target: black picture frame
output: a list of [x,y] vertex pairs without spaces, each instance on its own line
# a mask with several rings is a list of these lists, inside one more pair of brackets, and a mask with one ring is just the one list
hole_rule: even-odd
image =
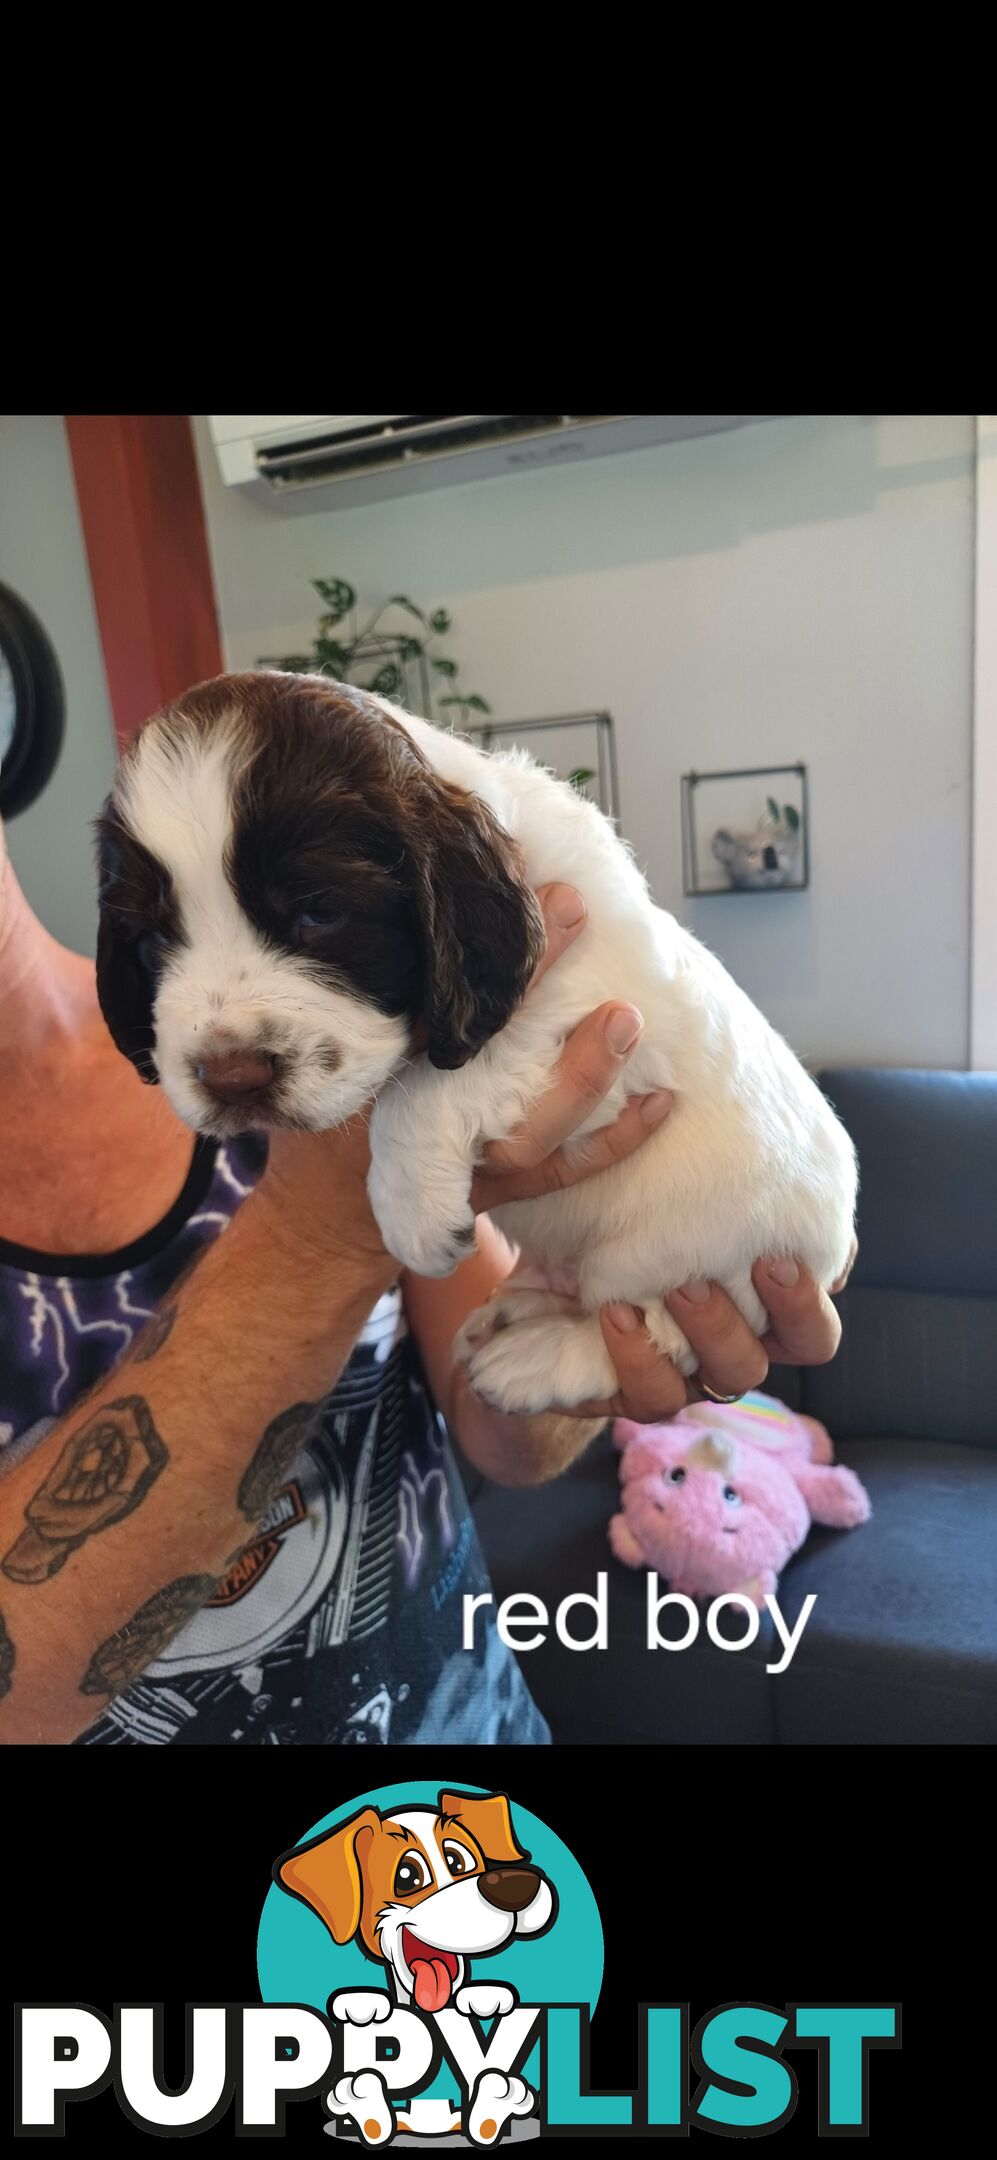
[[[593,730],[595,765],[593,769],[595,792],[592,798],[609,818],[618,823],[620,815],[619,784],[613,721],[609,711],[593,709],[564,715],[538,717],[509,721],[482,720],[455,726],[455,731],[474,739],[483,750],[523,746],[543,764],[544,743],[532,738],[553,735],[558,731],[586,726]],[[552,741],[551,752],[556,752]]]
[[65,727],[65,697],[63,680],[55,650],[42,625],[24,600],[10,588],[0,582],[0,648],[8,671],[14,699],[14,728],[0,764],[0,813],[8,822],[32,805],[40,796],[55,770],[63,746]]
[[[801,759],[791,763],[705,772],[690,771],[682,776],[682,810],[681,829],[684,896],[692,898],[729,897],[742,898],[801,892],[808,889],[810,882],[810,810],[807,766]],[[801,798],[800,819],[801,832],[800,875],[789,882],[757,888],[718,883],[702,883],[698,852],[695,801],[696,790],[705,783],[751,780],[772,780],[784,774],[793,774],[799,782]]]

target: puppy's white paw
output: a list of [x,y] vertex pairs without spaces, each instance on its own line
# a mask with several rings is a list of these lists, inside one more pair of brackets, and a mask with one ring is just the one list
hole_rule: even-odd
[[368,1194],[385,1246],[404,1268],[430,1279],[449,1275],[476,1250],[475,1217],[468,1204],[469,1174],[462,1177],[463,1190],[457,1190],[452,1176],[447,1182],[451,1188],[444,1203],[414,1180],[389,1184],[375,1163],[368,1174]]
[[362,2026],[387,2020],[392,2014],[392,2001],[386,1993],[372,1990],[351,1990],[338,1993],[331,1999],[330,2014],[335,2021]]
[[517,1999],[516,1992],[505,1984],[494,1983],[471,1983],[458,1990],[454,1997],[454,2006],[460,2014],[486,2020],[496,2016],[505,2016],[515,2007]]
[[768,1330],[770,1323],[769,1316],[749,1273],[726,1281],[722,1285],[727,1294],[736,1305],[749,1326],[756,1335],[761,1336]]
[[457,1363],[468,1363],[475,1352],[495,1335],[521,1323],[540,1318],[548,1314],[566,1314],[578,1311],[576,1301],[564,1295],[546,1290],[519,1290],[506,1288],[468,1314],[454,1338],[453,1353]]
[[340,2078],[334,2085],[330,2096],[335,2113],[353,2118],[363,2142],[372,2147],[387,2144],[394,2131],[393,2113],[388,2101],[384,2081],[377,2071],[368,2069]]
[[[667,1356],[683,1377],[691,1377],[698,1369],[698,1359],[681,1328],[665,1304],[659,1299],[647,1300],[642,1308],[646,1328],[662,1355]],[[761,1335],[769,1325],[768,1316],[749,1276],[720,1284],[755,1333]]]
[[619,1383],[597,1319],[552,1317],[507,1328],[494,1336],[466,1360],[471,1388],[493,1407],[507,1414],[535,1415],[554,1406],[571,1408],[590,1399],[603,1399],[616,1393]]
[[682,1375],[689,1378],[698,1368],[698,1360],[687,1339],[667,1308],[660,1300],[649,1301],[643,1309],[645,1327],[661,1354],[668,1357]]
[[465,2125],[466,2133],[474,2144],[485,2147],[495,2144],[510,2117],[526,2116],[534,2112],[535,2098],[533,2091],[520,2077],[495,2070],[485,2069],[477,2080]]

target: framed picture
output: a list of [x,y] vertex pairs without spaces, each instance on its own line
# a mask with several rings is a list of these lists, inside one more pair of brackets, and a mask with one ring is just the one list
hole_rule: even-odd
[[719,894],[805,890],[809,883],[809,809],[806,765],[801,762],[789,765],[707,773],[689,772],[682,779],[683,888],[687,896],[703,897]]
[[64,698],[61,674],[55,652],[41,624],[23,600],[9,588],[0,583],[0,812],[8,821],[35,801],[48,783],[62,747],[64,728]]
[[538,762],[591,798],[608,817],[619,819],[619,793],[613,721],[605,710],[508,722],[485,720],[459,730],[485,749],[523,748]]

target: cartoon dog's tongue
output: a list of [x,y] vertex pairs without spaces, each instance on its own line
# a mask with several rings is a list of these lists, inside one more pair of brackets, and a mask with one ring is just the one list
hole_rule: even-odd
[[403,1931],[403,1953],[413,1977],[415,2001],[420,2009],[427,2013],[435,2013],[447,2007],[458,1971],[458,1961],[454,1953],[436,1949],[423,1943],[409,1928]]
[[451,1978],[446,1966],[441,1959],[422,1958],[415,1961],[413,1965],[415,1999],[419,2007],[425,2012],[436,2012],[446,2007],[451,1991]]

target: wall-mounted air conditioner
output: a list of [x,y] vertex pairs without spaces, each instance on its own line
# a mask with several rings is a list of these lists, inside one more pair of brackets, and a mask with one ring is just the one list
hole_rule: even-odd
[[224,481],[280,511],[306,512],[346,507],[425,488],[532,470],[736,428],[771,416],[211,416],[209,423]]

